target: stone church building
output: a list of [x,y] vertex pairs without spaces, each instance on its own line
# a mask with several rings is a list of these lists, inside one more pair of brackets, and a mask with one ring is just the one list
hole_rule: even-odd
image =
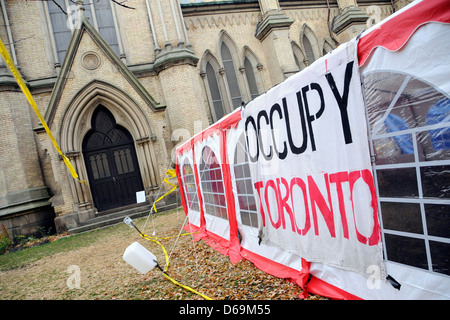
[[166,171],[171,165],[172,154],[176,145],[308,65],[337,46],[356,36],[374,21],[378,21],[407,4],[409,0],[227,0],[223,1],[129,0],[120,4],[112,0],[27,0],[0,0],[0,36],[26,83],[61,149],[71,162],[84,184],[73,179],[4,62],[0,61],[0,223],[5,224],[12,235],[34,233],[38,227],[54,226],[58,232],[63,232],[103,212],[136,203],[136,192],[144,190],[150,204],[160,188]]

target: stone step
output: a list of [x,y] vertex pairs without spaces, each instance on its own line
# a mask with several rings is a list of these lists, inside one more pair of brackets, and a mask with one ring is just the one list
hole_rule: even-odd
[[144,213],[148,214],[151,209],[151,205],[147,204],[136,207],[127,207],[110,210],[98,213],[96,217],[92,218],[81,223],[80,226],[88,225],[91,224],[95,224],[107,220],[124,217],[128,215],[130,216],[139,213]]
[[[111,210],[99,213],[96,217],[85,221],[77,227],[68,230],[68,234],[75,234],[92,230],[99,228],[110,226],[116,224],[123,223],[123,219],[127,216],[133,219],[149,215],[152,206],[149,204],[141,206],[128,208],[123,208],[120,210]],[[165,204],[157,205],[157,213],[162,212],[170,210],[177,208],[177,203],[172,203],[170,204]]]

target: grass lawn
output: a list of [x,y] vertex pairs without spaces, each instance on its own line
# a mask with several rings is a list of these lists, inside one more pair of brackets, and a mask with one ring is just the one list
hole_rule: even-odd
[[86,247],[95,243],[104,236],[115,232],[121,226],[113,226],[108,228],[100,229],[90,232],[68,236],[64,236],[50,243],[45,244],[13,252],[0,256],[0,271],[4,271],[23,267],[28,265],[43,258],[51,256],[58,253],[65,252]]
[[[80,234],[63,237],[47,244],[1,255],[0,260],[0,297],[4,300],[26,300],[31,299],[66,300],[81,299],[86,300],[107,299],[202,299],[201,297],[173,284],[162,276],[161,271],[155,269],[144,275],[140,274],[123,260],[122,256],[126,248],[136,240],[157,256],[159,264],[165,266],[164,254],[157,244],[142,239],[136,231],[123,224],[117,225]],[[250,261],[244,260],[232,265],[228,257],[220,254],[202,241],[194,242],[191,235],[181,236],[176,243],[176,238],[185,220],[185,216],[181,209],[155,215],[143,229],[147,218],[135,219],[135,224],[144,232],[151,235],[154,229],[158,237],[175,236],[169,240],[160,240],[171,256],[168,274],[181,283],[189,286],[213,299],[297,299],[302,290],[297,286],[285,280],[276,278],[259,270]],[[323,299],[318,296],[310,296],[309,299]]]

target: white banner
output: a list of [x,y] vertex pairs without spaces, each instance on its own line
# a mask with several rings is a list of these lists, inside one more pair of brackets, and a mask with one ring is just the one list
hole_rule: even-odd
[[298,73],[251,102],[241,111],[247,138],[248,154],[255,196],[258,200],[260,235],[263,243],[279,247],[296,254],[311,262],[318,262],[368,275],[369,269],[377,265],[384,274],[376,194],[372,173],[368,145],[366,118],[356,55],[356,43],[351,41],[315,62],[312,66]]

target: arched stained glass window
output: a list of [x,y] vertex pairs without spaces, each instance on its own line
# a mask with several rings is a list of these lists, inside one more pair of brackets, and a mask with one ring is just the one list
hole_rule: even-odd
[[308,65],[310,65],[316,60],[311,43],[306,35],[303,35],[303,46],[305,50],[306,57],[308,61]]
[[245,72],[251,95],[251,99],[253,99],[260,95],[259,94],[258,88],[255,75],[254,72],[253,67],[249,59],[246,57],[244,61]]
[[225,112],[221,95],[216,76],[216,72],[209,61],[206,65],[206,74],[209,87],[216,119],[217,120],[218,120],[224,116]]
[[230,51],[227,45],[223,42],[221,46],[221,52],[223,65],[224,67],[231,98],[233,108],[241,107],[242,99],[235,68],[232,56]]

